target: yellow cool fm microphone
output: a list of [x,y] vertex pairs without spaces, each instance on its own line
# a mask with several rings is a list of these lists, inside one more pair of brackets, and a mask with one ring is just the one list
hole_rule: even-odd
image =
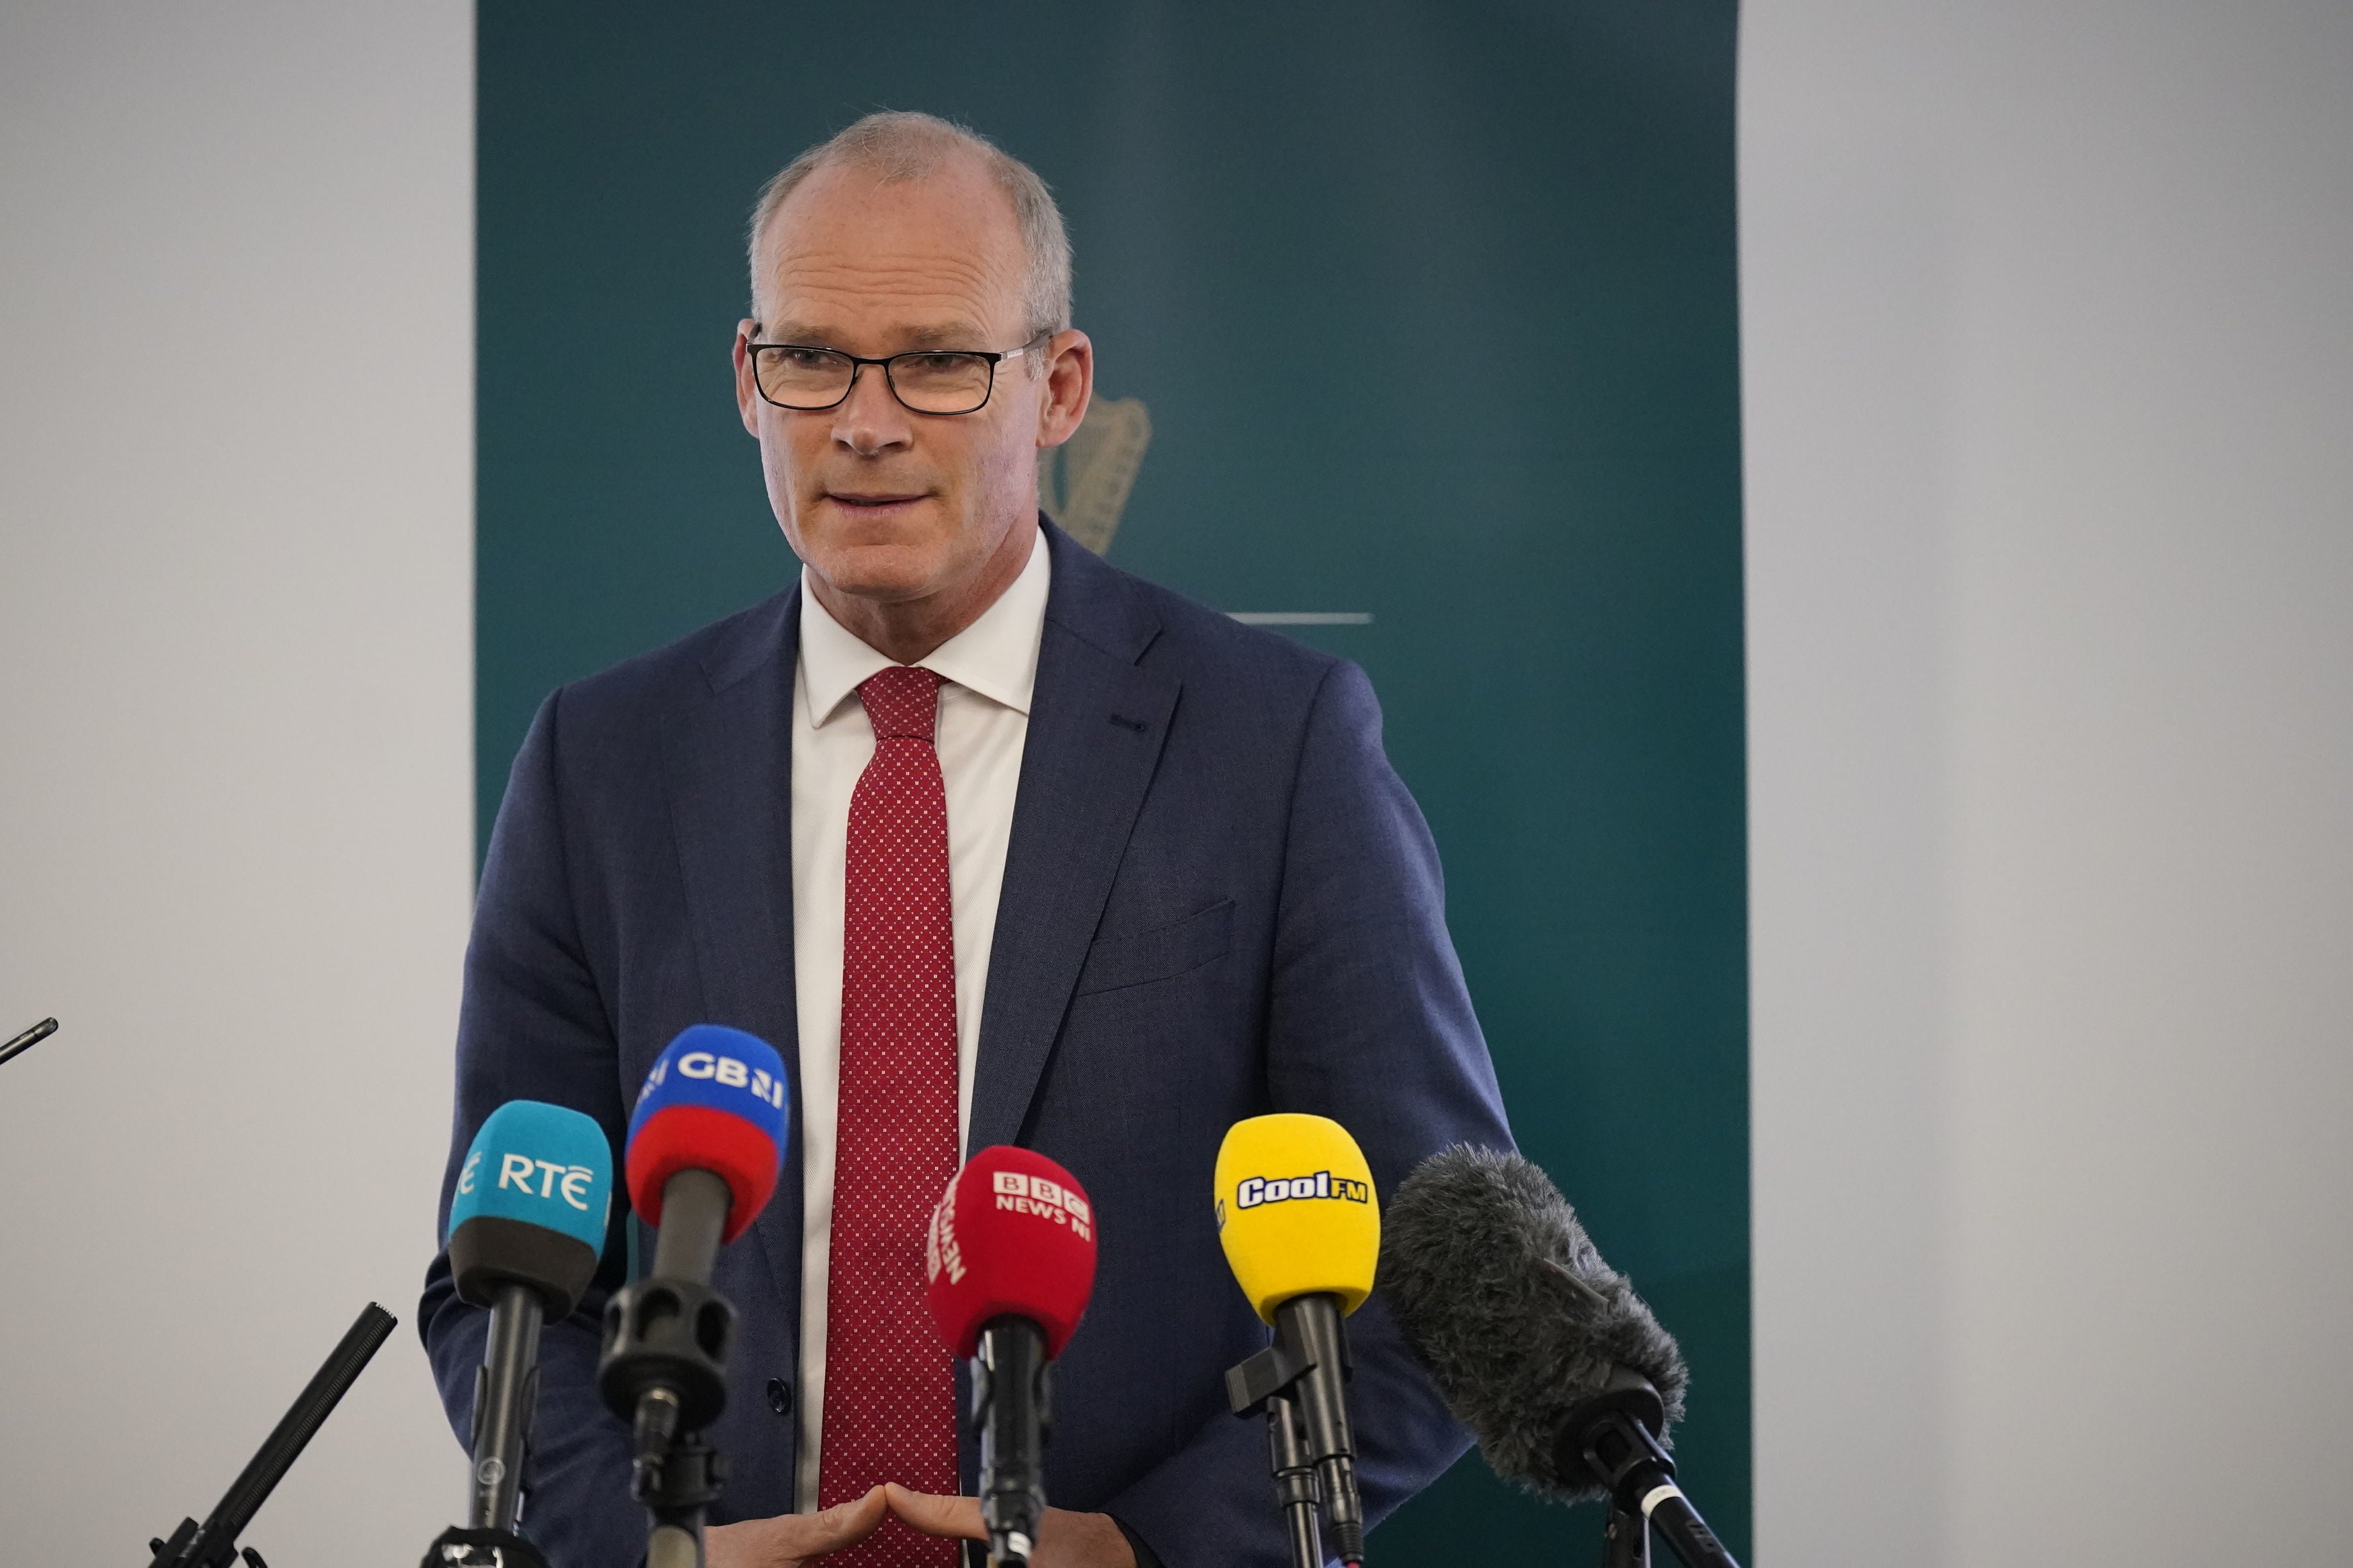
[[1229,1404],[1237,1415],[1266,1415],[1276,1491],[1285,1518],[1293,1568],[1324,1568],[1318,1510],[1342,1563],[1363,1563],[1365,1525],[1344,1383],[1349,1366],[1344,1321],[1371,1291],[1379,1248],[1379,1215],[1368,1167],[1353,1137],[1335,1121],[1306,1114],[1271,1114],[1239,1121],[1226,1134],[1216,1166],[1216,1212],[1220,1241],[1236,1279],[1257,1313],[1275,1330],[1274,1342],[1227,1373]]

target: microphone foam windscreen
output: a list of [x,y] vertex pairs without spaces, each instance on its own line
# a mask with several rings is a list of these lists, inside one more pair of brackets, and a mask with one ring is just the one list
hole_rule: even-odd
[[1089,1303],[1096,1260],[1092,1209],[1083,1191],[1066,1169],[1035,1151],[995,1145],[975,1154],[954,1178],[934,1210],[926,1246],[927,1299],[934,1319],[955,1355],[973,1356],[981,1331],[992,1319],[1011,1315],[1037,1322],[1050,1360],[1060,1353]]
[[1367,1163],[1353,1137],[1336,1121],[1319,1116],[1282,1112],[1249,1119],[1231,1126],[1221,1145],[1215,1173],[1216,1215],[1221,1245],[1238,1282],[1261,1317],[1271,1324],[1281,1303],[1301,1294],[1324,1291],[1339,1296],[1342,1313],[1353,1312],[1370,1292],[1379,1259],[1381,1218]]
[[1564,1478],[1554,1458],[1554,1444],[1569,1412],[1602,1393],[1616,1365],[1640,1373],[1656,1386],[1670,1423],[1681,1417],[1688,1374],[1680,1350],[1624,1279],[1604,1262],[1564,1197],[1542,1170],[1519,1155],[1458,1145],[1429,1158],[1401,1182],[1390,1205],[1380,1269],[1384,1289],[1404,1333],[1453,1414],[1472,1430],[1495,1472],[1541,1494],[1573,1501],[1599,1495],[1580,1478]]
[[659,1226],[663,1186],[681,1170],[706,1170],[723,1178],[732,1200],[722,1240],[733,1242],[765,1206],[780,1172],[786,1139],[786,1081],[781,1059],[770,1045],[746,1032],[715,1025],[697,1025],[681,1031],[649,1070],[630,1121],[627,1151],[627,1176],[630,1200],[648,1225]]
[[594,1119],[575,1110],[535,1101],[517,1100],[502,1105],[485,1121],[470,1147],[453,1194],[447,1240],[453,1275],[462,1300],[487,1307],[503,1284],[524,1284],[538,1289],[551,1319],[567,1315],[593,1279],[606,1237],[612,1191],[612,1159],[606,1134]]

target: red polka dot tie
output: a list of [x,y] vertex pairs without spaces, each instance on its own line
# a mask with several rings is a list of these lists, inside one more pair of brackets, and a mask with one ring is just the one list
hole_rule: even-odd
[[[953,1366],[924,1302],[923,1239],[931,1210],[957,1168],[958,1070],[951,894],[944,783],[934,744],[940,677],[925,668],[891,667],[858,688],[877,737],[874,754],[853,791],[848,826],[840,1068],[818,1494],[821,1508],[856,1498],[883,1480],[941,1495],[959,1491]],[[955,1568],[960,1549],[891,1521],[867,1542],[827,1559],[859,1568]]]

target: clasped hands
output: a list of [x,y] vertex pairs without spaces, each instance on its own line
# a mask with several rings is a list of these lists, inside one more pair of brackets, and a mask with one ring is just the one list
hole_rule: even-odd
[[[863,1541],[892,1516],[925,1535],[959,1540],[986,1538],[977,1499],[917,1493],[894,1483],[877,1487],[861,1498],[811,1514],[791,1514],[707,1529],[705,1540],[705,1568],[797,1568]],[[1109,1516],[1047,1508],[1040,1528],[1033,1568],[1135,1568],[1134,1557],[1121,1529]]]

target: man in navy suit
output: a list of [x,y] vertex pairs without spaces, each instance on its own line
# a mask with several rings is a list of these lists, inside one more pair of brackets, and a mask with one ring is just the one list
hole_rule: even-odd
[[[1221,1373],[1267,1338],[1226,1268],[1214,1230],[1210,1173],[1229,1125],[1273,1110],[1324,1114],[1354,1132],[1382,1191],[1449,1143],[1511,1146],[1492,1070],[1444,926],[1440,867],[1423,819],[1382,753],[1377,702],[1356,667],[1229,619],[1104,564],[1037,513],[1036,460],[1078,427],[1092,392],[1092,344],[1069,325],[1069,242],[1037,176],[983,140],[925,116],[876,115],[809,153],[770,183],[753,226],[754,310],[735,339],[738,398],[802,579],[751,610],[551,695],[521,748],[491,842],[467,961],[451,1171],[491,1110],[522,1097],[592,1113],[619,1144],[638,1084],[673,1034],[696,1021],[737,1026],[775,1042],[793,1074],[794,1140],[774,1201],[716,1270],[742,1321],[717,1441],[732,1469],[707,1544],[714,1566],[954,1562],[945,1536],[976,1535],[971,1439],[955,1432],[953,1375],[935,1336],[904,1331],[920,1278],[921,1215],[965,1152],[1004,1142],[1037,1149],[1070,1169],[1094,1200],[1101,1255],[1092,1308],[1058,1365],[1040,1568],[1221,1568],[1286,1561],[1261,1424],[1228,1413]],[[628,1436],[593,1391],[598,1311],[627,1268],[620,1219],[596,1292],[544,1334],[528,1531],[561,1568],[626,1568],[642,1554],[645,1518],[628,1499]],[[1378,1291],[1351,1321],[1361,1481],[1375,1521],[1440,1473],[1468,1445],[1407,1352]],[[466,1431],[487,1315],[456,1300],[444,1258],[429,1273],[419,1319],[452,1421]]]

